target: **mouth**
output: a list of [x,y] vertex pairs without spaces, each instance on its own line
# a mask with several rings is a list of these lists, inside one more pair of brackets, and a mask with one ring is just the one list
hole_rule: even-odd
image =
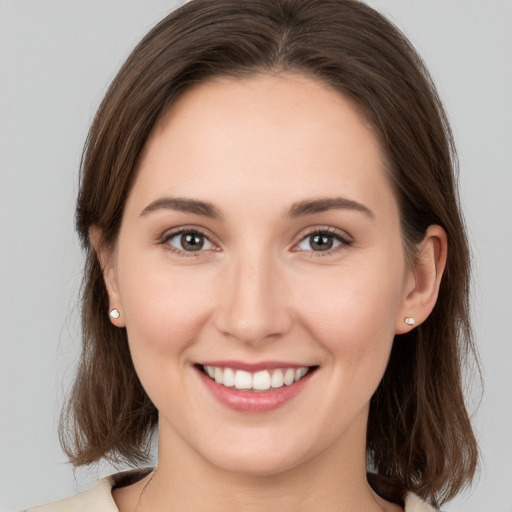
[[269,369],[264,369],[252,372],[227,366],[220,366],[197,364],[196,368],[211,380],[220,386],[234,390],[255,393],[260,393],[271,392],[278,389],[291,386],[314,372],[319,366],[281,367]]

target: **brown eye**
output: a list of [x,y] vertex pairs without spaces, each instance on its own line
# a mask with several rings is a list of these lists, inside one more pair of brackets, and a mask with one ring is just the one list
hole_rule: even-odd
[[191,251],[197,251],[203,248],[204,242],[204,237],[195,233],[191,233],[189,234],[182,234],[180,241],[182,246],[184,250]]
[[172,235],[167,239],[167,243],[177,250],[185,252],[197,252],[203,250],[209,250],[213,248],[213,244],[209,241],[207,237],[201,233],[196,231],[183,231],[185,232],[176,233]]
[[324,251],[328,250],[332,248],[334,244],[334,238],[332,235],[322,234],[311,235],[309,244],[310,244],[312,250],[317,251]]
[[317,252],[326,252],[337,249],[338,247],[351,245],[352,241],[345,238],[340,234],[334,233],[327,231],[317,231],[308,235],[301,240],[297,246],[298,249],[302,251]]

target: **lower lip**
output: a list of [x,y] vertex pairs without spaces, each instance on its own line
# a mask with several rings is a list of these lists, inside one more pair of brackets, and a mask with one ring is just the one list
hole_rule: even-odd
[[258,392],[245,391],[227,387],[217,383],[206,375],[199,369],[197,369],[198,374],[208,389],[219,402],[224,405],[233,410],[246,413],[259,413],[268,412],[279,408],[296,396],[302,391],[308,382],[313,372],[310,372],[300,380],[289,385],[273,389],[272,391]]

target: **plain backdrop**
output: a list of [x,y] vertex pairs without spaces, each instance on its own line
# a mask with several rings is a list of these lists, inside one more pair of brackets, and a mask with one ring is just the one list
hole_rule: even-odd
[[[119,66],[141,36],[176,5],[174,1],[159,0],[0,0],[0,427],[0,511],[15,510],[64,497],[83,489],[113,469],[105,466],[73,472],[59,448],[56,425],[62,398],[70,381],[79,347],[77,300],[82,259],[73,227],[73,213],[81,148],[96,107]],[[483,398],[474,420],[483,458],[479,479],[472,490],[443,507],[450,512],[511,512],[512,456],[512,337],[509,323],[512,313],[512,4],[511,0],[375,0],[370,3],[391,18],[411,39],[431,70],[449,114],[460,153],[461,169],[461,195],[473,250],[475,273],[473,291],[475,331],[482,359],[485,382]],[[474,409],[478,387],[469,398]]]

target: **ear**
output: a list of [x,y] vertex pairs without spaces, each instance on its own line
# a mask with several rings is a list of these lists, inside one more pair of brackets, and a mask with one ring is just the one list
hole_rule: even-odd
[[[122,308],[122,304],[117,281],[117,276],[115,264],[115,249],[105,243],[102,231],[98,226],[92,225],[89,229],[89,237],[101,267],[105,284],[109,299],[109,311],[104,312],[109,315],[110,320],[116,327],[125,327],[125,323]],[[114,318],[109,312],[116,308],[120,314],[118,318]]]
[[[417,248],[417,252],[411,269],[409,269],[402,303],[395,327],[395,334],[402,334],[408,332],[418,325],[425,321],[433,309],[437,300],[442,276],[446,265],[447,253],[447,234],[440,225],[431,225],[427,230],[424,238]],[[413,323],[406,322],[406,319],[414,319]]]

